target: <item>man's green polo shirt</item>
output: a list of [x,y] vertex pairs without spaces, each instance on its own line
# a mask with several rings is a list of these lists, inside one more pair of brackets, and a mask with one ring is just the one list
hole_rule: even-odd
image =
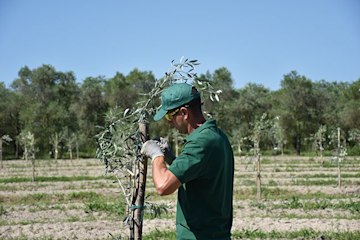
[[233,210],[232,206],[233,188],[234,166],[234,159],[232,149],[227,137],[217,126],[215,120],[208,120],[203,124],[192,132],[185,140],[182,152],[173,162],[169,169],[180,181],[182,185],[178,190],[178,198],[176,218],[176,225],[177,239],[230,239],[230,233],[232,224]]

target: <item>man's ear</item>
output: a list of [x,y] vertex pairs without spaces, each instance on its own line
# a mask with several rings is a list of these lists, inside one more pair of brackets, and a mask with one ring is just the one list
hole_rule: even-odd
[[183,107],[180,109],[180,114],[184,116],[184,119],[187,119],[188,118],[189,110],[187,108]]

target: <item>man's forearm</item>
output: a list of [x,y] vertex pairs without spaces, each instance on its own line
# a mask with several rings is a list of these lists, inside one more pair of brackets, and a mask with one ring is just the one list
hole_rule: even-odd
[[157,191],[159,195],[167,195],[171,194],[177,190],[181,185],[181,183],[173,173],[167,169],[165,162],[164,156],[159,156],[154,159],[152,163],[152,169],[153,181]]

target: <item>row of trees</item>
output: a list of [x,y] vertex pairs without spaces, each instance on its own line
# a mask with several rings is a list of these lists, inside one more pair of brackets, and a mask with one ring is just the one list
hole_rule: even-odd
[[[22,132],[31,132],[35,136],[38,155],[57,158],[71,155],[74,148],[84,156],[95,156],[96,142],[94,137],[99,131],[98,126],[104,126],[106,113],[115,107],[124,110],[147,98],[141,93],[149,93],[157,80],[152,73],[135,69],[127,75],[117,72],[114,77],[89,77],[78,83],[73,72],[61,72],[49,65],[44,65],[32,70],[25,66],[19,70],[18,78],[14,80],[9,89],[0,81],[0,138],[5,135],[13,139],[3,149],[8,158],[19,158],[24,150],[19,143],[19,137]],[[232,144],[243,151],[255,148],[252,139],[255,123],[265,115],[273,122],[272,133],[262,139],[261,148],[270,150],[280,146],[291,153],[299,154],[305,150],[310,150],[315,142],[318,143],[317,133],[326,126],[321,143],[321,149],[331,149],[331,133],[341,127],[344,143],[355,150],[359,141],[360,117],[360,79],[351,83],[343,82],[328,82],[324,80],[315,82],[293,71],[283,76],[280,90],[272,91],[259,84],[250,83],[239,89],[234,88],[231,73],[224,67],[216,70],[212,73],[199,74],[196,79],[202,81],[210,81],[214,89],[221,89],[220,104],[215,104],[209,97],[204,98],[204,110],[210,115],[217,119],[220,126],[231,138]],[[166,136],[171,132],[166,121],[151,123],[150,135]]]

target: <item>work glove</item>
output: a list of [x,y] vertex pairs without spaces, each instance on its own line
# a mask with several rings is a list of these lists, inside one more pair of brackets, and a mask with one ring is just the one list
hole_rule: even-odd
[[160,147],[163,153],[164,153],[165,161],[166,161],[168,165],[172,165],[171,164],[176,157],[172,150],[171,146],[165,138],[160,137],[160,139],[155,139],[155,140]]
[[159,156],[164,156],[164,154],[161,149],[158,143],[154,140],[147,140],[142,146],[141,150],[141,154],[143,154],[148,157],[151,158],[152,163],[154,159]]

